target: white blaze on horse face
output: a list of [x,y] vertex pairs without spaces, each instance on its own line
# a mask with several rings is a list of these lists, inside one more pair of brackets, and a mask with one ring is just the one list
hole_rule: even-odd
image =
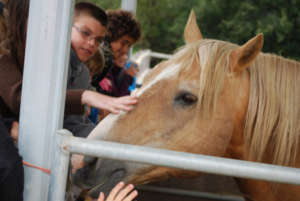
[[136,96],[139,97],[145,92],[149,89],[156,83],[161,80],[168,79],[169,79],[173,76],[175,76],[177,75],[179,71],[181,66],[183,66],[180,64],[174,64],[167,67],[161,72],[147,85],[140,89],[136,91]]
[[110,130],[114,127],[115,122],[117,122],[117,119],[122,115],[126,113],[122,111],[119,114],[115,115],[116,114],[111,114],[109,115],[100,122],[92,131],[87,138],[90,139],[100,140],[104,140],[107,136],[108,135]]

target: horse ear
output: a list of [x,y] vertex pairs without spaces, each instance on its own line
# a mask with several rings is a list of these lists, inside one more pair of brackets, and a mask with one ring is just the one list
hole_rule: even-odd
[[186,44],[194,42],[202,39],[203,38],[199,28],[197,24],[196,18],[195,14],[193,10],[191,10],[189,17],[189,18],[185,27],[184,33],[184,37]]
[[263,34],[259,34],[250,40],[242,46],[237,48],[230,53],[230,68],[231,72],[240,72],[244,70],[246,68],[254,61],[256,57],[261,51],[263,44],[264,39]]

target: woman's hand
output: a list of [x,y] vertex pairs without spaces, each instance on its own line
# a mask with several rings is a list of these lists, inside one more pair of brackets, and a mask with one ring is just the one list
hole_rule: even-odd
[[82,97],[82,104],[88,105],[89,106],[96,107],[96,108],[109,111],[115,114],[118,114],[121,110],[125,111],[129,111],[132,110],[134,105],[138,103],[137,97],[133,96],[125,96],[117,98],[104,95],[97,92],[87,90],[83,92]]
[[[134,186],[131,184],[126,185],[128,186],[123,186],[125,185],[124,182],[120,182],[112,189],[107,198],[106,201],[132,201],[138,194],[138,193],[135,189],[134,191]],[[97,201],[104,201],[104,194],[101,192]]]

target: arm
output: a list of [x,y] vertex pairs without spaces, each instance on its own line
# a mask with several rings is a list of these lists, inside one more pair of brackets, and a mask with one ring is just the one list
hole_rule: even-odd
[[6,107],[8,107],[10,111],[14,113],[15,115],[19,115],[20,105],[21,99],[22,77],[21,69],[19,68],[17,64],[13,59],[12,57],[8,56],[4,56],[1,58],[0,65],[0,96],[4,103]]
[[118,98],[108,96],[92,91],[87,90],[83,92],[81,100],[82,104],[98,108],[99,109],[107,110],[113,113],[117,114],[121,110],[130,111],[137,102],[137,97],[131,96],[126,96]]

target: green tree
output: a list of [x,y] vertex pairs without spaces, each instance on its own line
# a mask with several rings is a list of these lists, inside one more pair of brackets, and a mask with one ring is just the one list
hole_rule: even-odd
[[106,10],[107,9],[115,9],[120,8],[121,2],[121,0],[76,0],[76,2],[90,2],[94,3],[102,8]]
[[300,59],[300,49],[296,47],[300,45],[300,13],[300,1],[294,0],[248,0],[242,1],[234,0],[204,0],[197,10],[199,20],[201,29],[205,36],[233,42],[238,44],[242,44],[258,33],[263,33],[265,39],[263,51],[270,52],[296,59]]
[[[180,0],[137,0],[137,20],[141,23],[143,35],[142,40],[134,47],[142,49],[148,48],[154,51],[170,53],[184,44],[183,36],[183,32],[190,10],[194,9],[202,33],[205,38],[213,38],[232,42],[238,44],[242,44],[259,33],[263,33],[265,40],[263,50],[265,52],[269,52],[300,60],[300,21],[300,0],[246,0],[242,1],[238,0],[190,0],[186,1]],[[92,1],[105,9],[113,9],[120,8],[121,0],[94,0]]]

